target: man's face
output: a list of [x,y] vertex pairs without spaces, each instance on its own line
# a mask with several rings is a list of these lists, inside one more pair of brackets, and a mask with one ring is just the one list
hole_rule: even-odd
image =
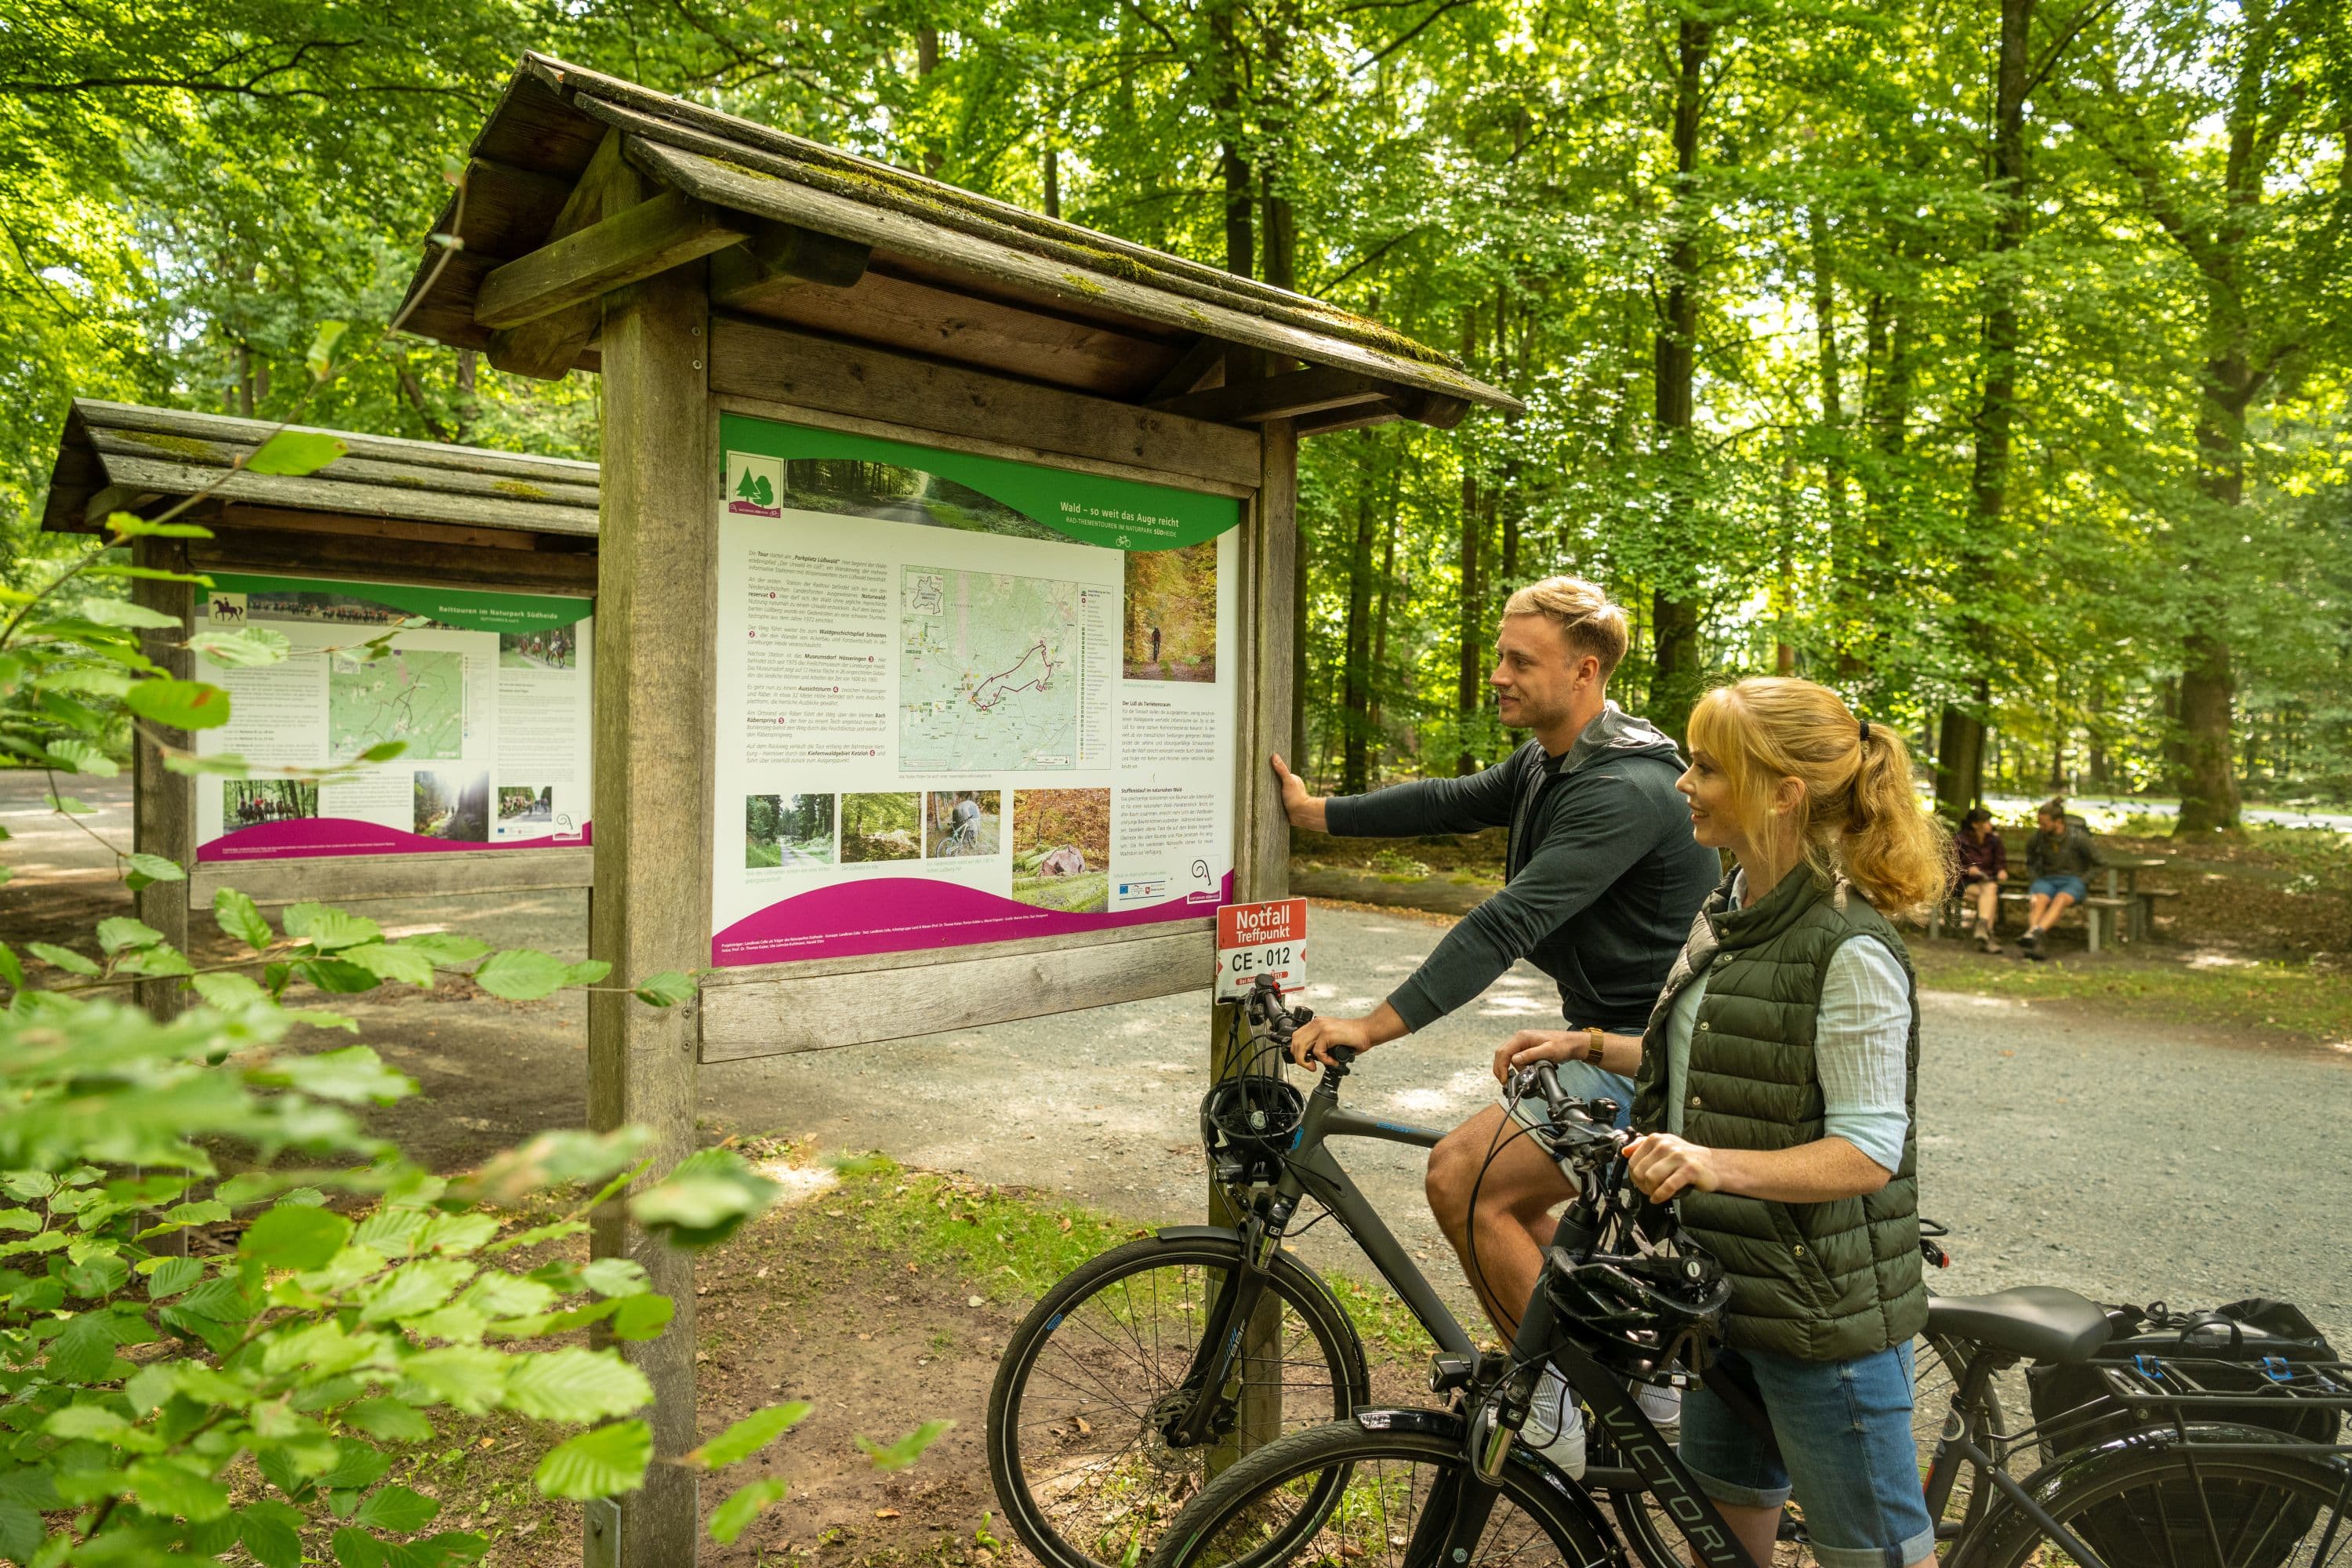
[[1597,675],[1597,658],[1572,653],[1563,631],[1546,616],[1525,615],[1504,617],[1496,641],[1497,660],[1489,682],[1497,694],[1498,717],[1507,727],[1541,729],[1567,719],[1575,699]]
[[2063,818],[2046,813],[2037,814],[2037,820],[2041,830],[2045,834],[2057,835],[2063,831]]

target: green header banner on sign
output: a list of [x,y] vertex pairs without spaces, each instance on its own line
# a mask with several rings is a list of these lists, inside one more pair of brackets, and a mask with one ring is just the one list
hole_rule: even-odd
[[[593,615],[592,599],[530,594],[509,594],[423,585],[213,573],[214,588],[196,592],[199,614],[214,595],[284,596],[289,607],[331,620],[336,600],[350,600],[403,610],[446,626],[467,630],[501,633],[530,632],[574,624]],[[257,618],[275,618],[264,610]]]
[[856,435],[806,427],[728,413],[720,420],[728,511],[775,517],[787,508],[1021,536],[1065,539],[1089,545],[1136,552],[1179,548],[1215,538],[1240,523],[1242,503],[1232,498]]

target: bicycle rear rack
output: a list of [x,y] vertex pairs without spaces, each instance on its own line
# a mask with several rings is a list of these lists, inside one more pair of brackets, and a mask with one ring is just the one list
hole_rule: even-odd
[[[2096,1368],[2116,1402],[2129,1408],[2139,1422],[2171,1424],[2199,1452],[2251,1451],[2352,1455],[2352,1443],[2299,1438],[2282,1430],[2276,1442],[2242,1443],[2199,1439],[2190,1435],[2189,1423],[2268,1427],[2299,1411],[2352,1411],[2352,1361],[2277,1357],[2237,1359],[2171,1353],[2140,1353],[2121,1361],[2098,1363]],[[2274,1414],[2262,1406],[2285,1406]]]

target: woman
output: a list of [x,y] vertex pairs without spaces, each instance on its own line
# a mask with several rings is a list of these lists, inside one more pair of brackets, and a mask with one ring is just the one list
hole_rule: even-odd
[[1631,1177],[1654,1201],[1680,1198],[1684,1227],[1722,1260],[1734,1284],[1720,1370],[1759,1392],[1772,1431],[1759,1434],[1704,1387],[1684,1400],[1680,1454],[1757,1562],[1769,1563],[1783,1503],[1794,1494],[1822,1568],[1890,1568],[1934,1562],[1933,1528],[1922,1501],[1912,1436],[1911,1340],[1927,1320],[1916,1205],[1916,1005],[1906,951],[1887,917],[1941,896],[1954,876],[1951,843],[1917,805],[1900,738],[1855,716],[1832,691],[1804,679],[1755,679],[1707,694],[1689,721],[1691,766],[1679,781],[1699,843],[1730,851],[1738,868],[1706,902],[1642,1037],[1545,1034],[1512,1055],[1512,1063],[1582,1058],[1637,1080]]
[[1953,842],[1959,869],[1950,891],[1960,900],[1980,948],[1988,953],[1999,955],[2003,950],[1996,937],[2000,886],[2007,874],[2005,844],[1988,809],[1978,805],[1966,813]]

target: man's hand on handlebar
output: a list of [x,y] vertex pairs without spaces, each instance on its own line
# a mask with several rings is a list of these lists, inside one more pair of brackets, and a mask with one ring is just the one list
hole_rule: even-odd
[[1280,783],[1282,801],[1286,816],[1293,826],[1318,831],[1328,830],[1324,798],[1310,795],[1303,783],[1288,769],[1280,754],[1271,755],[1271,765]]
[[1500,1081],[1507,1081],[1512,1068],[1531,1068],[1540,1063],[1557,1063],[1584,1059],[1590,1038],[1585,1031],[1524,1029],[1514,1034],[1496,1053],[1493,1064],[1494,1076]]
[[1366,1016],[1359,1019],[1318,1016],[1298,1028],[1287,1042],[1291,1061],[1311,1071],[1336,1059],[1331,1053],[1341,1048],[1357,1054],[1409,1033],[1402,1020],[1385,1001]]

